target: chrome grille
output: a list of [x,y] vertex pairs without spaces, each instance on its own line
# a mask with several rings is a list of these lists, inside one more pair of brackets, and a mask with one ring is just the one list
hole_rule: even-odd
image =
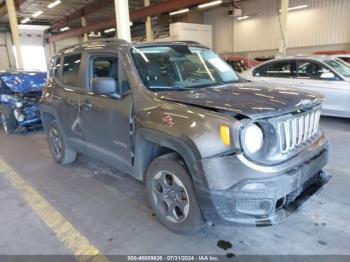
[[284,154],[308,142],[317,135],[319,127],[319,123],[321,114],[321,110],[317,110],[306,114],[300,115],[290,119],[282,121],[278,123],[278,129],[280,141],[281,152]]

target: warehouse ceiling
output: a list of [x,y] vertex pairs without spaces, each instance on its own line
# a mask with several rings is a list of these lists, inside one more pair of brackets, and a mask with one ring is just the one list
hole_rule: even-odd
[[[64,0],[58,5],[52,8],[48,8],[48,5],[56,1],[54,0],[14,0],[17,7],[17,14],[19,21],[29,17],[32,20],[26,24],[39,24],[54,25],[65,21],[66,17],[75,12],[80,11],[84,12],[84,7],[88,7],[93,3],[96,8],[91,12],[87,14],[86,13],[87,23],[90,24],[113,17],[114,15],[114,0]],[[135,10],[144,7],[144,0],[129,0],[129,5],[131,10]],[[81,26],[81,22],[78,18],[73,20],[67,21],[71,28],[76,28]],[[0,23],[8,24],[8,16],[6,14],[0,16]],[[151,0],[151,4],[156,4],[167,0]],[[4,0],[0,0],[0,9],[6,6]],[[35,18],[31,16],[41,10],[42,14]]]
[[[82,27],[81,16],[86,17],[87,25],[92,25],[104,22],[115,18],[114,6],[114,0],[14,0],[17,12],[18,20],[20,24],[33,25],[45,25],[50,26],[50,32],[53,34],[59,34],[63,32],[62,29],[67,27],[71,32]],[[161,35],[168,32],[168,24],[164,21],[170,18],[161,16],[160,20],[153,21],[153,29],[156,35]],[[167,5],[176,6],[176,3],[186,3],[189,7],[193,2],[193,6],[197,6],[199,2],[211,2],[207,0],[198,1],[194,0],[187,2],[183,0],[170,0],[150,0],[151,6],[166,2],[171,3]],[[133,37],[141,37],[145,36],[143,18],[141,20],[133,21],[133,25],[131,29]],[[9,22],[8,19],[5,0],[0,0],[0,26],[7,26]],[[130,12],[144,8],[144,0],[129,0]],[[221,5],[228,7],[235,7],[246,0],[223,0]],[[102,31],[97,32],[100,34],[110,36]]]

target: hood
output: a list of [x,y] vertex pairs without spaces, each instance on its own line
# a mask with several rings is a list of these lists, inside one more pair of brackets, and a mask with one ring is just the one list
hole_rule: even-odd
[[161,99],[210,109],[223,110],[243,115],[252,119],[258,119],[282,115],[293,112],[297,110],[321,104],[324,98],[317,94],[304,91],[297,89],[273,87],[269,87],[249,82],[249,83],[236,84],[232,85],[219,86],[215,88],[206,88],[190,91],[180,91],[164,92],[160,93]]
[[46,73],[36,72],[22,72],[20,73],[12,73],[4,74],[0,75],[0,78],[5,85],[6,86],[13,92],[18,93],[27,93],[35,91],[41,91],[44,86],[46,81],[47,75]]

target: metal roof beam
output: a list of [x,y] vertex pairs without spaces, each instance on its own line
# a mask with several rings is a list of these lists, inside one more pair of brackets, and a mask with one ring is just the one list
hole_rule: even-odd
[[[6,15],[7,13],[6,1],[5,1],[1,4],[0,5],[0,17]],[[16,10],[19,10],[20,9],[20,5],[26,0],[15,0],[14,2]]]
[[114,0],[97,0],[93,2],[80,9],[79,9],[68,15],[63,19],[55,23],[52,27],[52,28],[57,29],[61,28],[65,26],[71,21],[79,19],[83,16],[87,16],[105,7],[107,7],[113,4],[114,4]]
[[[155,16],[160,14],[169,12],[184,8],[185,8],[211,1],[209,0],[168,0],[168,1],[146,7],[130,12],[130,20],[133,21],[142,19],[148,16]],[[99,22],[67,32],[52,36],[48,39],[50,43],[66,39],[71,37],[83,35],[83,34],[108,28],[116,27],[116,21],[114,17],[109,19],[103,20]]]

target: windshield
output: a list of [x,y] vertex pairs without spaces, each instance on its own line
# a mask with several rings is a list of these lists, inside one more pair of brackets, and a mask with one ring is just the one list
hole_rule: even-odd
[[230,66],[209,49],[196,47],[189,47],[185,45],[169,45],[165,46],[157,46],[133,48],[131,50],[134,61],[139,74],[145,86],[151,89],[184,89],[205,87],[235,82],[238,82],[240,79]]
[[335,59],[331,59],[329,60],[325,60],[325,63],[340,74],[346,77],[350,77],[350,66],[348,66],[344,61],[343,63],[340,59],[339,61]]

